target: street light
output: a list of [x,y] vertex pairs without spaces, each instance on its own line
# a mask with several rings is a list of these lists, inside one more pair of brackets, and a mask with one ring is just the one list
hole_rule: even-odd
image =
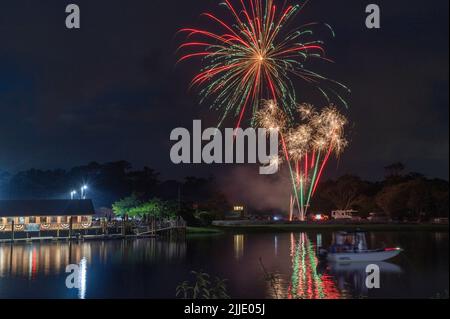
[[88,190],[88,186],[87,185],[83,185],[81,188],[81,199],[86,199],[86,191]]
[[71,195],[71,199],[72,201],[77,194],[77,191],[73,190],[70,194]]

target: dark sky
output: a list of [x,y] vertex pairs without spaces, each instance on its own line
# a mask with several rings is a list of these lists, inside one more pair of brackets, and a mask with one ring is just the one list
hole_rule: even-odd
[[[0,169],[13,172],[30,168],[67,168],[93,161],[103,162],[124,159],[130,161],[136,167],[147,165],[160,170],[166,178],[197,174],[213,174],[229,168],[184,166],[178,167],[171,164],[169,134],[176,126],[191,127],[193,119],[208,119],[208,125],[217,124],[207,106],[199,106],[195,93],[187,90],[193,68],[185,65],[175,66],[175,50],[181,39],[174,35],[181,27],[201,25],[201,11],[217,9],[218,0],[121,0],[74,0],[68,1],[0,0]],[[352,122],[348,135],[352,144],[336,165],[332,164],[327,176],[355,173],[370,179],[381,178],[385,165],[402,160],[409,169],[431,176],[448,179],[449,171],[448,113],[449,108],[448,89],[448,0],[421,1],[417,0],[350,0],[340,1],[312,0],[297,17],[299,24],[314,21],[327,22],[335,28],[336,39],[326,37],[328,54],[337,64],[323,66],[326,74],[350,86],[353,92],[349,99],[350,108],[346,113]],[[365,5],[378,3],[382,11],[382,30],[365,29]],[[66,30],[65,25],[65,5],[76,2],[81,8],[81,30]],[[319,105],[323,101],[306,101]]]

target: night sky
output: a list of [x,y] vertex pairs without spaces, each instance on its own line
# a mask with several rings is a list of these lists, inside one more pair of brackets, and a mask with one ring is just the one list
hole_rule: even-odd
[[[161,171],[164,178],[221,173],[231,167],[175,166],[170,161],[170,131],[179,126],[191,128],[193,119],[204,119],[208,125],[217,124],[217,114],[211,113],[208,106],[199,106],[196,92],[187,90],[195,68],[186,64],[175,66],[177,58],[175,51],[182,39],[175,34],[182,27],[201,25],[203,20],[199,15],[202,11],[218,9],[218,0],[74,0],[70,1],[0,0],[0,170],[15,172],[31,168],[68,168],[93,161],[106,162],[125,159],[138,168],[146,165]],[[384,176],[383,166],[402,160],[411,171],[418,171],[428,176],[449,179],[448,118],[449,114],[448,73],[449,1],[388,0],[312,0],[297,17],[299,24],[315,21],[327,22],[337,31],[335,40],[324,33],[328,55],[337,62],[320,67],[330,77],[349,85],[353,92],[349,98],[350,110],[344,111],[351,121],[348,137],[352,144],[338,162],[334,162],[327,173],[328,177],[352,173],[372,180]],[[382,14],[382,30],[368,30],[365,26],[365,6],[371,3],[380,4]],[[65,5],[75,3],[81,7],[81,30],[65,29]],[[298,93],[299,98],[318,105],[325,104],[322,99],[310,100],[309,87]]]

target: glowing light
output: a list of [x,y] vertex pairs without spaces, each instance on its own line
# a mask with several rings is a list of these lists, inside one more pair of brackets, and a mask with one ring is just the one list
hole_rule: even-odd
[[386,248],[385,250],[386,252],[393,251],[400,251],[403,249],[396,247],[398,248]]
[[320,274],[317,270],[319,262],[315,252],[316,250],[314,244],[311,242],[306,234],[301,233],[298,241],[295,241],[295,236],[291,235],[292,264],[292,269],[291,284],[288,289],[288,299],[338,299],[343,297],[332,278],[332,277],[327,274]]
[[[340,155],[348,144],[344,138],[343,129],[347,121],[332,104],[319,113],[309,104],[297,105],[296,91],[292,79],[299,78],[319,91],[329,104],[332,96],[347,107],[345,100],[338,92],[342,90],[350,92],[348,88],[309,69],[309,63],[315,59],[330,61],[326,56],[323,42],[311,37],[315,34],[312,29],[318,23],[309,23],[298,28],[287,27],[303,6],[288,4],[289,0],[281,2],[279,7],[277,0],[224,0],[223,6],[227,9],[228,17],[222,18],[213,13],[202,14],[212,23],[211,29],[185,28],[179,31],[186,35],[186,41],[178,48],[182,52],[179,62],[197,58],[201,59],[201,66],[191,82],[191,87],[198,87],[202,102],[211,101],[213,110],[222,111],[221,123],[230,115],[238,118],[237,127],[240,127],[247,113],[251,113],[251,124],[279,132],[283,149],[283,158],[288,167],[292,181],[292,190],[294,199],[299,211],[299,219],[303,221],[330,159],[333,154]],[[298,165],[305,160],[304,172]],[[294,125],[299,117],[301,125]],[[281,160],[280,156],[273,160]]]
[[287,119],[283,111],[278,107],[277,103],[273,100],[263,101],[263,106],[255,115],[255,119],[257,124],[260,128],[264,128],[269,131],[273,130],[282,131],[286,129],[287,123]]
[[212,13],[204,13],[203,16],[211,22],[211,29],[185,28],[179,31],[186,35],[186,40],[179,48],[182,52],[179,62],[199,57],[202,63],[198,73],[192,80],[191,85],[199,88],[201,101],[211,100],[213,109],[222,111],[222,121],[230,114],[238,118],[237,128],[240,126],[248,109],[252,112],[252,122],[260,107],[261,100],[273,99],[288,117],[295,111],[296,105],[295,87],[291,78],[299,78],[323,95],[328,102],[332,94],[346,106],[345,100],[336,92],[340,89],[350,92],[344,85],[329,79],[307,68],[310,63],[317,59],[332,62],[326,57],[323,42],[314,38],[313,28],[318,27],[319,23],[309,23],[297,28],[291,26],[295,16],[302,9],[301,5],[291,5],[275,0],[224,0],[223,4],[228,13],[227,17],[222,18]]
[[79,276],[79,294],[78,292],[79,299],[85,299],[86,295],[86,291],[87,273],[87,262],[86,258],[84,258],[80,261],[79,265],[80,269]]
[[[257,122],[260,127],[268,129],[277,127],[280,134],[282,147],[285,160],[288,166],[292,181],[294,198],[299,209],[299,220],[304,220],[312,199],[317,190],[326,168],[333,154],[338,157],[344,150],[347,147],[348,143],[344,136],[344,129],[348,122],[346,118],[332,105],[326,107],[320,111],[316,111],[312,105],[308,104],[301,105],[297,109],[297,115],[299,118],[299,124],[295,127],[288,127],[288,122],[284,114],[273,100],[265,101],[265,107],[260,110],[256,113]],[[304,161],[304,165],[300,164]]]
[[[304,220],[312,198],[315,194],[330,159],[333,154],[339,156],[344,150],[347,147],[348,143],[344,136],[344,129],[347,124],[347,120],[332,104],[319,112],[315,110],[313,106],[309,104],[301,105],[297,110],[297,114],[300,119],[300,124],[293,128],[287,128],[287,121],[283,114],[279,114],[280,112],[275,101],[266,101],[264,108],[257,112],[256,117],[260,126],[264,128],[279,127],[284,156],[288,165],[292,180],[293,190],[300,214],[299,219]],[[301,162],[305,162],[302,168]],[[293,166],[296,170],[294,175]]]
[[234,238],[234,247],[235,257],[238,261],[239,260],[243,257],[244,253],[244,242],[245,238],[244,235],[235,235]]

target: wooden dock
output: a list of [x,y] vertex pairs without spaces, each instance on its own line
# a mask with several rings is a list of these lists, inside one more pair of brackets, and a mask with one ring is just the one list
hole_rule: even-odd
[[[70,233],[69,236],[58,236],[50,236],[46,235],[37,237],[33,236],[25,238],[19,238],[15,236],[13,231],[10,238],[0,239],[0,243],[20,243],[43,242],[87,241],[100,240],[111,240],[134,239],[144,238],[167,237],[178,237],[186,235],[186,224],[183,220],[157,221],[155,220],[147,224],[131,222],[123,222],[120,226],[116,225],[113,227],[92,227],[76,233],[75,231]],[[90,234],[89,231],[94,231],[96,234]]]

